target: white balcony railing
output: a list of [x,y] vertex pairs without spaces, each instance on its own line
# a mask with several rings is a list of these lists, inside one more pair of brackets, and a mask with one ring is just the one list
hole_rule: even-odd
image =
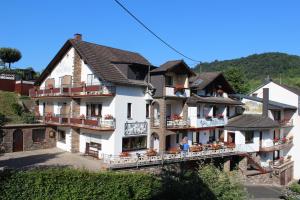
[[192,127],[201,128],[211,127],[222,126],[226,125],[227,121],[227,118],[201,118],[191,117],[190,120],[190,124]]
[[169,87],[165,87],[165,96],[176,97],[184,97],[182,98],[190,97],[190,90],[191,89],[187,88],[178,89],[175,87],[167,86]]

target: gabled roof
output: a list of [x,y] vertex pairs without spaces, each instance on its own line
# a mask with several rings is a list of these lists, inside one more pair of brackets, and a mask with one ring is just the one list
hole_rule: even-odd
[[165,73],[169,71],[173,70],[177,67],[179,66],[183,66],[185,71],[187,72],[189,76],[193,76],[196,75],[183,60],[171,60],[173,61],[168,61],[165,63],[161,65],[157,68],[151,71],[152,75],[154,73]]
[[[275,110],[278,109],[284,109],[297,110],[297,107],[290,105],[274,101],[269,100],[269,106],[268,104],[270,110],[275,109]],[[233,94],[229,96],[231,97],[241,99],[246,99],[258,102],[263,103],[263,99],[258,97],[245,95],[241,94]]]
[[279,127],[279,123],[275,121],[268,117],[263,117],[262,115],[258,114],[243,114],[230,119],[228,121],[227,125],[225,125],[225,128],[229,130],[262,130],[266,129],[275,128]]
[[78,40],[73,39],[69,39],[63,46],[53,59],[48,65],[39,78],[36,82],[36,84],[40,84],[48,75],[71,47],[75,49],[81,58],[91,69],[98,77],[104,80],[109,81],[115,83],[125,84],[146,85],[145,81],[130,80],[114,65],[115,63],[134,64],[147,66],[152,65],[144,57],[137,53],[96,44]]
[[256,88],[257,89],[252,90],[249,94],[253,93],[253,92],[258,90],[271,82],[272,82],[282,87],[299,96],[300,96],[300,88],[289,86],[285,84],[282,84],[272,80],[273,79],[271,79],[266,81],[261,85]]
[[203,72],[192,78],[190,80],[190,87],[196,89],[201,90],[203,89],[213,82],[217,79],[220,78],[218,79],[224,80],[224,84],[225,83],[227,88],[232,92],[230,93],[235,93],[234,89],[231,86],[225,78],[222,72]]
[[187,100],[187,104],[207,103],[212,104],[217,104],[234,105],[243,105],[243,103],[239,101],[228,98],[220,97],[201,97],[195,94],[192,94]]

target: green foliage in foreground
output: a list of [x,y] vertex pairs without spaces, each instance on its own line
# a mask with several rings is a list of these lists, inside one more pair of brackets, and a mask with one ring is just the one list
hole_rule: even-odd
[[156,192],[160,185],[158,179],[150,175],[139,173],[94,173],[86,171],[81,171],[70,169],[63,169],[58,168],[54,169],[36,170],[14,172],[10,174],[1,175],[0,180],[1,180],[0,189],[1,194],[0,199],[57,199],[135,199],[150,199],[152,195]]
[[174,170],[168,169],[163,172],[159,176],[137,172],[101,172],[97,173],[66,168],[37,169],[26,171],[10,171],[0,174],[0,199],[80,199],[116,199],[120,200],[124,199],[157,199],[161,200],[168,199],[176,199],[231,200],[242,200],[247,198],[245,190],[237,183],[232,180],[229,175],[221,171],[212,165],[202,167],[199,171]]

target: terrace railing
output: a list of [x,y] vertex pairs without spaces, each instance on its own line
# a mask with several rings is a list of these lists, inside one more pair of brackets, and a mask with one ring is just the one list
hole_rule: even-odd
[[44,97],[70,97],[91,96],[111,96],[115,94],[115,86],[103,85],[76,85],[68,86],[64,85],[66,86],[62,86],[50,88],[34,88],[29,91],[29,96],[33,98]]

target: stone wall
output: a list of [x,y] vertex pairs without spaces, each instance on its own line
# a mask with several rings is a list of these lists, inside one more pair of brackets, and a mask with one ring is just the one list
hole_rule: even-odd
[[72,128],[71,131],[71,152],[75,153],[78,152],[79,152],[79,141],[80,129],[78,129]]
[[[13,152],[13,134],[15,130],[19,129],[22,131],[23,135],[23,150],[26,151],[34,150],[39,149],[52,148],[56,146],[56,130],[50,127],[48,127],[44,125],[36,125],[38,124],[32,125],[27,125],[27,124],[22,126],[18,125],[14,126],[10,125],[9,127],[2,127],[1,131],[3,135],[2,141],[1,139],[0,142],[0,147],[3,153],[4,152]],[[45,138],[43,141],[39,142],[34,142],[32,136],[32,131],[35,129],[44,129],[45,131]]]
[[74,53],[74,57],[73,72],[73,84],[77,84],[77,85],[81,83],[81,74],[82,66],[81,59],[77,51],[75,49]]

